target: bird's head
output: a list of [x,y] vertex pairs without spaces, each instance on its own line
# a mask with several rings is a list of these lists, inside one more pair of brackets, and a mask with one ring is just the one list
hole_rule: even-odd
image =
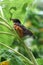
[[21,24],[20,20],[19,19],[15,19],[11,18],[10,20],[14,21],[12,22],[16,24],[18,24],[16,23]]

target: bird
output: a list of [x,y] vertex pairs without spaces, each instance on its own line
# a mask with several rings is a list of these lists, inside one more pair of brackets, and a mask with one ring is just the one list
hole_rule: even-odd
[[13,27],[17,32],[20,38],[24,40],[24,42],[28,48],[29,47],[31,46],[30,42],[31,44],[33,40],[36,39],[36,36],[28,29],[22,24],[21,23],[19,19],[10,18],[10,20],[12,20],[14,25],[13,26]]
[[21,37],[22,38],[29,35],[31,38],[31,35],[34,39],[35,37],[35,35],[28,29],[23,25],[21,23],[19,19],[15,19],[11,18],[10,20],[12,20],[14,24],[13,26],[14,28],[17,32],[20,38]]

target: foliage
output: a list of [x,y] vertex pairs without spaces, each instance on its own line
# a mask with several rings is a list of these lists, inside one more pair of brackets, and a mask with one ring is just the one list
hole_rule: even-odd
[[[10,65],[39,65],[37,64],[42,65],[43,65],[43,61],[42,63],[43,59],[42,60],[43,55],[43,15],[39,13],[42,12],[40,10],[35,7],[37,6],[33,6],[33,1],[35,0],[24,0],[26,1],[22,0],[17,0],[19,1],[15,0],[2,0],[4,1],[0,1],[0,61],[3,65],[4,62]],[[23,39],[20,38],[17,33],[13,28],[13,22],[9,20],[11,19],[9,18],[16,18],[20,19],[21,23],[25,26],[32,31],[33,31],[33,32],[37,39],[35,39],[32,43],[32,44],[30,48],[27,48],[25,44],[24,43]],[[31,50],[29,49],[31,48]],[[32,50],[32,52],[30,51]],[[34,57],[35,55],[35,59]]]

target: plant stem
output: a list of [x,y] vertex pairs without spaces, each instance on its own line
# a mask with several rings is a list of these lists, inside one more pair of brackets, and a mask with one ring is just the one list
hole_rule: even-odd
[[1,19],[11,28],[12,28],[10,24],[5,20],[7,19],[4,19],[4,18],[0,16]]
[[6,27],[11,31],[11,28],[9,26],[2,22],[0,22],[0,25],[4,25]]
[[38,65],[38,64],[30,48],[28,48],[24,43],[24,46],[31,60],[34,64],[34,65]]
[[4,32],[0,31],[0,34],[5,34],[13,36],[16,36],[13,34],[8,32]]
[[2,45],[15,52],[15,54],[20,56],[26,60],[26,63],[27,61],[30,65],[34,65],[33,64],[30,60],[20,53],[16,51],[10,47],[0,42],[0,45]]

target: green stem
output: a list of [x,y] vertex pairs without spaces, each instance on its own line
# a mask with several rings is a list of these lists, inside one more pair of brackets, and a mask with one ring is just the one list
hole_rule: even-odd
[[10,24],[2,17],[0,16],[1,19],[11,28],[12,28]]
[[10,47],[0,42],[0,45],[2,45],[15,52],[15,54],[20,56],[26,60],[26,62],[27,62],[32,65],[34,64],[30,61],[30,60],[20,53],[16,51]]
[[2,17],[4,18],[3,9],[2,11],[2,6],[0,6],[1,7],[1,11],[0,9]]
[[11,31],[11,28],[9,26],[2,22],[0,22],[0,25],[4,25],[6,27]]
[[0,34],[5,34],[13,36],[15,36],[15,35],[11,33],[5,32],[0,31]]
[[24,43],[24,46],[31,60],[34,64],[34,65],[38,65],[38,64],[30,48],[28,48]]

